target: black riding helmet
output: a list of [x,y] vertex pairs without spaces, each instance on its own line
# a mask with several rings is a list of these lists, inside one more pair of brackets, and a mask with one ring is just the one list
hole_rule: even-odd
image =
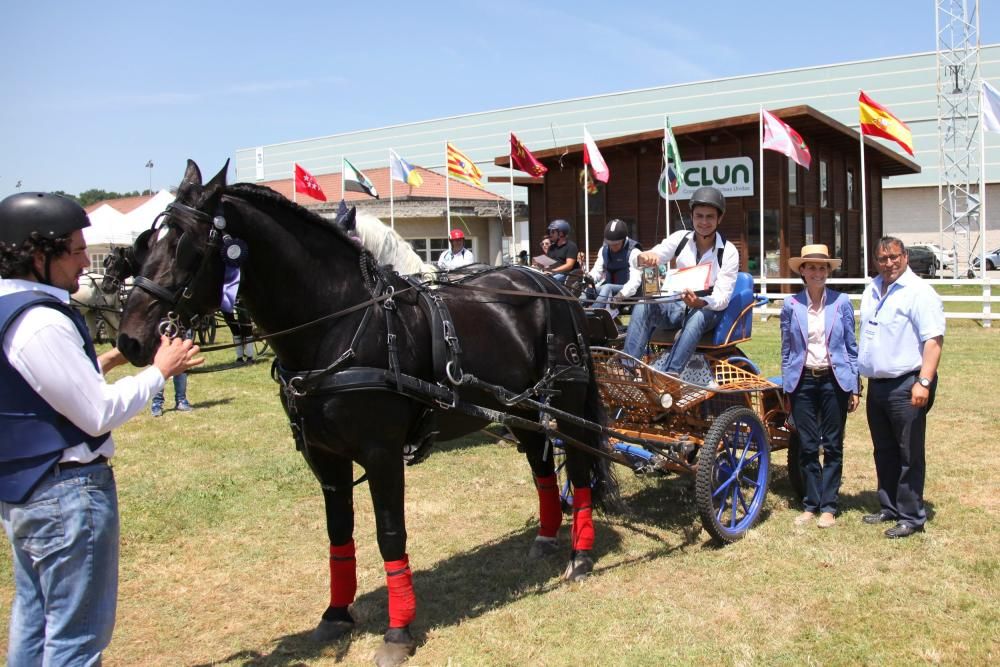
[[611,242],[622,241],[626,239],[628,235],[628,231],[627,224],[620,219],[613,219],[605,226],[604,233],[604,239]]
[[64,237],[75,231],[90,226],[90,221],[84,209],[76,201],[64,196],[50,193],[36,192],[26,192],[9,196],[0,202],[0,242],[15,245],[19,245],[30,238],[31,233],[36,232],[44,238],[53,239]]
[[561,219],[557,219],[548,224],[547,230],[550,231],[555,230],[563,233],[568,235],[571,229],[570,224],[565,220]]
[[690,200],[690,208],[693,210],[696,205],[707,205],[716,208],[721,216],[725,213],[726,207],[725,198],[723,194],[719,189],[709,186],[703,186],[694,192]]

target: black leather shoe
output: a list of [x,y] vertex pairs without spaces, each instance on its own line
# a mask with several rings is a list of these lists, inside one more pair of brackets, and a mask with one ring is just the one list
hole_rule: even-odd
[[904,538],[919,532],[923,532],[923,526],[919,526],[915,527],[905,523],[900,522],[893,527],[885,531],[885,536],[890,539]]
[[867,514],[863,516],[863,522],[867,524],[876,524],[896,521],[896,517],[886,510],[881,510],[873,514]]

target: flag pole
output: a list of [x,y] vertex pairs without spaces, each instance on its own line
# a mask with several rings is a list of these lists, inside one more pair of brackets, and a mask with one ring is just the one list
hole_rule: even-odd
[[297,203],[297,195],[296,178],[296,174],[295,169],[296,163],[293,162],[292,188],[293,199],[292,197],[293,203]]
[[450,211],[450,172],[448,154],[448,142],[446,141],[445,161],[446,177],[446,209],[447,235],[450,235],[451,230]]
[[392,158],[392,149],[389,149],[389,169],[390,191],[390,213],[391,229],[394,229],[394,189],[393,182],[394,180],[392,172],[393,165]]
[[[980,229],[980,266],[983,282],[983,315],[990,315],[990,306],[991,290],[986,270],[986,207],[987,203],[985,173],[986,169],[985,152],[985,137],[986,129],[983,118],[985,100],[983,83],[980,76],[979,124],[980,128],[980,168],[979,191],[980,200],[979,207]],[[984,317],[980,325],[984,328],[991,328],[991,320]],[[953,259],[953,272],[957,277],[958,265],[958,259],[957,254]]]
[[862,200],[861,204],[862,218],[862,240],[863,260],[862,277],[867,279],[870,271],[868,256],[867,213],[866,179],[865,164],[865,155],[864,132],[863,128],[859,122],[860,159],[861,191]]
[[759,215],[759,257],[760,283],[761,293],[766,295],[767,291],[765,264],[764,221],[764,150],[763,146],[764,140],[763,109],[762,103],[759,108],[759,206],[760,210]]
[[670,168],[668,156],[667,141],[668,139],[667,134],[669,130],[669,115],[664,115],[664,134],[662,148],[663,154],[665,197],[665,223],[666,233],[665,238],[669,237],[671,229],[670,222],[670,191],[669,170]]
[[344,200],[346,199],[345,192],[346,191],[345,186],[345,159],[342,154],[342,166],[341,173],[342,195],[341,199]]
[[511,130],[510,134],[511,138],[511,151],[509,163],[510,197],[510,210],[512,234],[511,247],[511,264],[516,263],[517,252],[516,239],[515,209],[514,190],[513,159],[513,134]]

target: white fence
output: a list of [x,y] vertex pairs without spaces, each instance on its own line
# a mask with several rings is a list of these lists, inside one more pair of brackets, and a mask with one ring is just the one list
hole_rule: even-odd
[[[1000,284],[1000,278],[978,278],[976,279],[924,279],[930,285],[967,286],[973,285],[982,287],[982,295],[941,295],[942,301],[949,303],[975,303],[981,305],[981,310],[958,312],[945,310],[946,319],[963,319],[980,321],[983,327],[990,327],[993,320],[1000,320],[1000,313],[994,311],[992,305],[1000,301],[993,293]],[[754,281],[757,293],[770,299],[766,305],[756,308],[754,312],[764,320],[771,316],[780,314],[783,300],[802,287],[802,281],[798,278],[768,278],[763,281],[757,276]],[[842,285],[867,285],[871,280],[862,278],[845,278],[837,279],[831,278],[826,283],[831,286]],[[795,291],[789,293],[781,293],[781,285],[791,285]],[[862,293],[851,294],[850,298],[857,304],[861,302]],[[859,314],[856,305],[855,314]]]

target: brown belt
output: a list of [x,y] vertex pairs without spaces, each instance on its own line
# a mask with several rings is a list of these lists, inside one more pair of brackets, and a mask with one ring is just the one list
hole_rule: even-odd
[[805,370],[809,375],[816,378],[825,377],[831,374],[833,370],[829,367],[823,368],[814,368],[806,367]]

